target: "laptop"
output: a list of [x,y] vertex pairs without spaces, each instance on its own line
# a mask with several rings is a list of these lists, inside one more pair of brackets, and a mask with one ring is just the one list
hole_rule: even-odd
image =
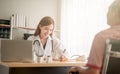
[[4,62],[33,62],[32,46],[32,41],[26,40],[1,40],[1,61]]

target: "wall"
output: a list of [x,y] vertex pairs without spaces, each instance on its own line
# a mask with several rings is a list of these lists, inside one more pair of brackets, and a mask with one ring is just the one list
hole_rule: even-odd
[[[26,17],[26,23],[27,25],[31,25],[36,28],[36,26],[42,17],[47,16],[51,16],[55,19],[56,25],[55,29],[58,30],[60,30],[60,26],[59,22],[61,21],[59,21],[60,17],[59,19],[60,15],[59,17],[60,11],[59,13],[60,9],[59,11],[60,7],[59,9],[60,2],[59,1],[61,0],[0,0],[0,19],[7,19],[9,20],[11,15],[14,14],[18,14],[25,15]],[[59,37],[59,33],[56,33],[58,37]]]

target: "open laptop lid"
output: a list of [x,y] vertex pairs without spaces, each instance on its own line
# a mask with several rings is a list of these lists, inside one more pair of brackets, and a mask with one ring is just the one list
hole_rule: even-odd
[[1,40],[1,61],[4,62],[33,62],[32,47],[32,41],[24,40]]

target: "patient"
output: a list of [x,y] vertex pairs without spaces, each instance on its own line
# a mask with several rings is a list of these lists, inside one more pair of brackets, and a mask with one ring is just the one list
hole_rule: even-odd
[[109,8],[107,15],[107,24],[111,27],[107,29],[102,31],[97,34],[96,35],[93,42],[91,49],[91,50],[88,61],[86,67],[88,68],[84,69],[80,67],[73,67],[69,70],[69,74],[72,72],[78,72],[80,74],[101,74],[101,73],[103,62],[105,47],[105,43],[106,39],[113,39],[117,40],[120,39],[120,0],[115,0],[111,5]]

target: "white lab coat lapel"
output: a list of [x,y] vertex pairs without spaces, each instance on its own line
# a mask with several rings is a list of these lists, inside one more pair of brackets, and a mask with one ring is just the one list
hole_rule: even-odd
[[51,43],[52,38],[49,36],[47,40],[47,42],[45,48],[45,55],[47,56],[51,56],[52,54],[52,41]]
[[40,45],[39,50],[44,51],[44,55],[47,56],[51,56],[52,54],[52,41],[51,43],[52,38],[49,36],[47,40],[47,42],[45,48],[46,49],[44,49],[40,39],[39,36],[36,36],[34,40],[39,40],[40,41]]
[[[43,46],[39,37],[40,36],[36,36],[34,39],[34,41],[37,40],[39,40],[40,44],[39,48],[38,46],[39,50],[43,51],[44,51]],[[38,51],[38,50],[34,50],[37,51]]]
[[37,48],[32,51],[34,51],[33,55],[34,59],[33,58],[34,62],[37,62],[37,59],[36,52],[41,51],[44,53],[44,52],[41,41],[39,37],[40,36],[35,36],[33,40],[36,41],[34,40],[38,40],[40,42],[40,46],[34,47]]

